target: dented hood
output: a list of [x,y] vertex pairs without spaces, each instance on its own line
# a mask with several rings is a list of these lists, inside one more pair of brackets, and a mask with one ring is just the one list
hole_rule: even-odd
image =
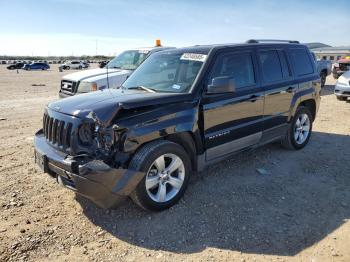
[[184,102],[187,101],[192,101],[192,94],[166,93],[152,93],[139,90],[106,89],[98,91],[74,96],[52,102],[48,106],[49,109],[65,114],[75,116],[81,118],[93,118],[98,121],[101,125],[108,126],[121,109],[128,109],[139,108],[154,105],[160,105]]

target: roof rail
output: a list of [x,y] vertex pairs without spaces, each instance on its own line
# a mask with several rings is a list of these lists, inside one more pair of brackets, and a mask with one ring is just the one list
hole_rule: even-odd
[[251,39],[245,42],[248,43],[257,43],[268,42],[272,42],[289,43],[293,43],[297,44],[301,43],[299,41],[291,40],[283,40],[267,39]]

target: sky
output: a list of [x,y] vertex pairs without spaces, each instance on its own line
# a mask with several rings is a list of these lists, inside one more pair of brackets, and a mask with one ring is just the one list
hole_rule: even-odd
[[252,39],[287,39],[298,40],[302,42],[322,42],[333,46],[350,45],[350,0],[311,0],[307,1],[299,0],[251,0],[247,1],[223,0],[186,0],[145,0],[141,1],[131,0],[38,0],[34,1],[18,0],[0,0],[0,55],[56,55],[108,55],[113,56],[125,50],[132,48],[153,46],[156,39],[161,39],[163,45],[179,47],[201,44],[230,43],[237,43]]

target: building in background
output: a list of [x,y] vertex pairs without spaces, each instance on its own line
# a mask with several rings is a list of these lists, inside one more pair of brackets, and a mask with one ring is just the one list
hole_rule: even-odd
[[306,44],[311,50],[311,51],[315,53],[317,59],[325,60],[329,60],[333,63],[337,62],[340,58],[350,57],[350,46],[334,47],[329,46],[321,43],[309,43],[311,44]]

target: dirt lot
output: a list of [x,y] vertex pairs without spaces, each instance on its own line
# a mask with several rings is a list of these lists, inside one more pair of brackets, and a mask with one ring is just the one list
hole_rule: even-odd
[[[323,93],[321,105],[309,145],[303,150],[296,152],[286,151],[276,144],[238,155],[232,159],[213,166],[203,173],[194,175],[183,200],[170,210],[160,213],[148,213],[141,210],[129,200],[115,210],[102,210],[68,190],[59,186],[54,180],[37,169],[33,162],[33,135],[41,126],[41,119],[44,105],[57,97],[59,82],[64,73],[60,73],[54,65],[52,71],[38,72],[9,71],[0,66],[0,252],[0,261],[198,261],[290,261],[350,261],[350,110],[350,102],[338,102],[332,93],[334,80],[329,78]],[[256,172],[257,167],[265,169],[269,174],[263,176]]]

